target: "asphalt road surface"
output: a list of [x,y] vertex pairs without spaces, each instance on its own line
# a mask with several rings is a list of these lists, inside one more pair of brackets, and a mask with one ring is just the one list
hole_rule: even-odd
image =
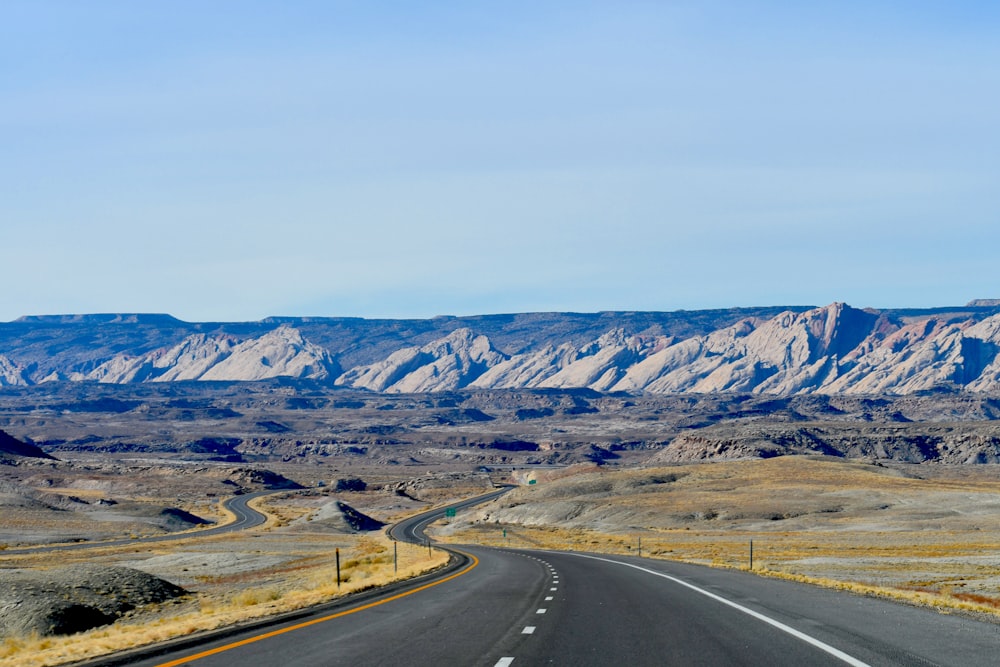
[[223,507],[231,511],[235,517],[235,521],[217,527],[143,538],[136,538],[97,542],[82,542],[69,544],[5,550],[3,554],[25,554],[57,551],[76,550],[175,540],[205,537],[244,530],[263,524],[266,520],[266,516],[248,506],[248,502],[256,497],[278,492],[274,490],[266,490],[232,497],[223,502]]
[[[641,558],[522,550],[511,551],[466,547],[467,565],[438,581],[279,625],[232,635],[199,646],[130,663],[142,667],[192,665],[199,667],[257,666],[472,665],[503,667],[514,665],[871,665],[988,665],[1000,662],[1000,626],[752,574]],[[421,541],[427,515],[396,526],[396,536]]]

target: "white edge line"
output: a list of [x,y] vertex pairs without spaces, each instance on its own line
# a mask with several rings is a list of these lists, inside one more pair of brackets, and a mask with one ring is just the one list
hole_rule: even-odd
[[571,555],[616,564],[632,568],[667,579],[744,613],[764,622],[813,646],[833,656],[854,667],[872,667],[867,663],[863,662],[811,636],[797,630],[785,624],[746,607],[672,576],[629,563],[576,553],[567,553]]

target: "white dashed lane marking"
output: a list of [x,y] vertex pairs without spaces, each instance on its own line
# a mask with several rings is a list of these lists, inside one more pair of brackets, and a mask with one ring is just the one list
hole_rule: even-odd
[[[559,576],[555,569],[547,562],[540,559],[528,556],[531,558],[545,565],[552,579],[553,586],[549,588],[550,593],[558,591]],[[498,660],[494,667],[510,667],[515,658],[513,657],[503,657]],[[533,635],[537,626],[525,626],[521,632],[524,635]],[[547,608],[538,608],[535,615],[542,615],[547,612]],[[554,600],[554,596],[545,596],[545,602],[550,602]]]

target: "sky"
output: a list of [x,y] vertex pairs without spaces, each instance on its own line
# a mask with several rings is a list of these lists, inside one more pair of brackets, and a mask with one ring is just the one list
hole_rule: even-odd
[[540,311],[671,310],[763,305],[822,305],[841,300],[858,307],[932,307],[1000,295],[1000,2],[848,1],[817,3],[747,1],[449,2],[4,0],[0,6],[0,322],[43,313],[165,312],[189,321],[249,321],[271,316],[423,317]]

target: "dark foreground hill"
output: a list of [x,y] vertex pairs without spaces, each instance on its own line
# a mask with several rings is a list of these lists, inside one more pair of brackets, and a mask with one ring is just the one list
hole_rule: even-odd
[[22,458],[52,459],[54,458],[38,447],[21,441],[0,430],[0,462],[15,460]]

